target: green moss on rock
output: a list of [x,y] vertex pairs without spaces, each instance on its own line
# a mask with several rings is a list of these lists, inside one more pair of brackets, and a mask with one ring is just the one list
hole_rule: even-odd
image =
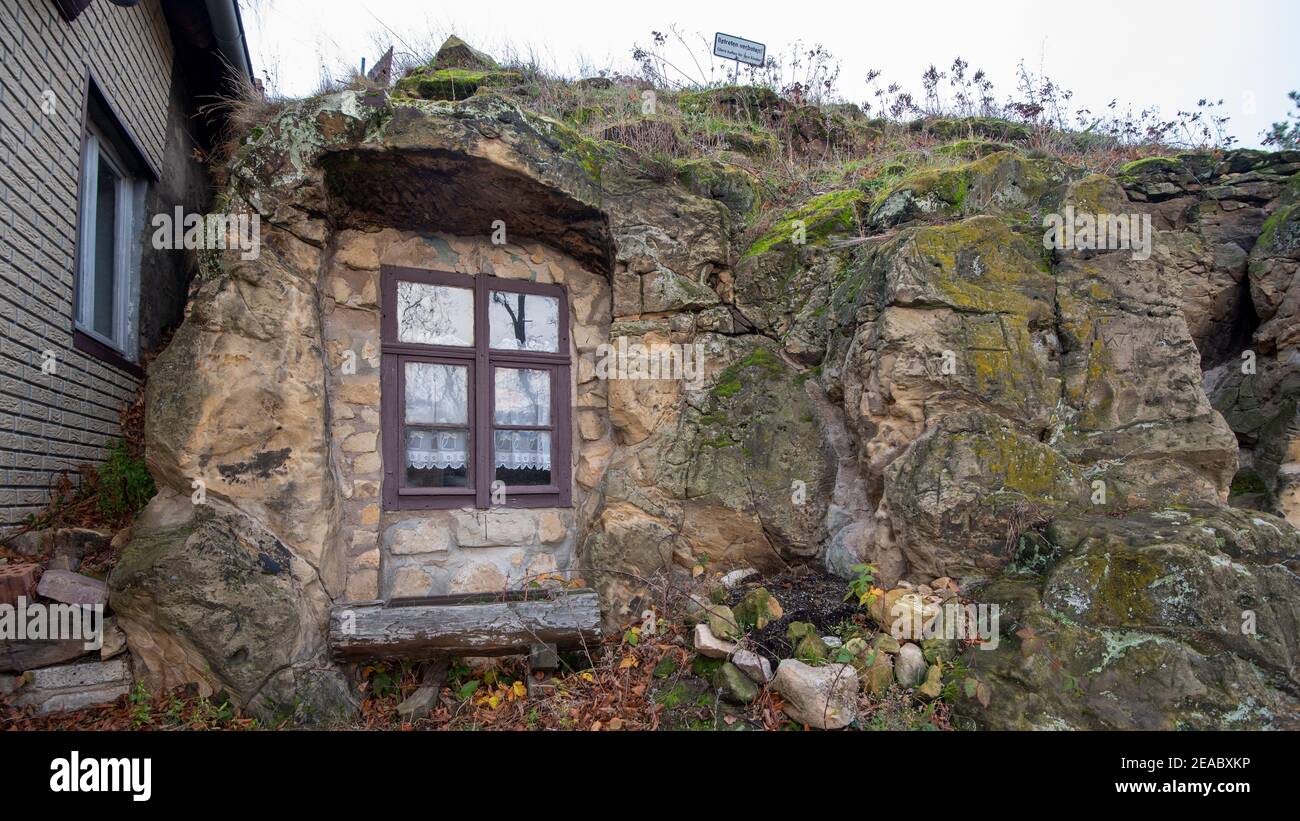
[[[856,230],[859,222],[859,210],[866,196],[857,190],[849,189],[826,193],[813,198],[794,211],[784,215],[745,251],[745,256],[756,256],[767,252],[778,245],[796,244],[800,237],[809,245],[821,244],[831,236],[847,234]],[[798,235],[802,227],[802,238]]]
[[415,70],[397,81],[394,90],[395,96],[438,101],[460,101],[475,95],[482,89],[512,86],[520,81],[522,75],[511,71],[489,71],[459,68],[439,69],[424,68]]

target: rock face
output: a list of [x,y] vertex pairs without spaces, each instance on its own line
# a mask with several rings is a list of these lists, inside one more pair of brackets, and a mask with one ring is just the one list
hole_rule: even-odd
[[967,653],[975,676],[992,687],[988,706],[965,700],[958,708],[982,726],[1009,728],[1208,729],[1296,729],[1300,706],[1294,694],[1297,621],[1295,612],[1297,536],[1281,519],[1217,508],[1171,515],[1152,514],[1120,521],[1091,519],[1053,525],[1048,538],[1075,551],[1042,580],[1012,576],[989,585],[982,596],[1002,604],[1002,622],[1020,625],[992,651]]
[[[271,712],[296,699],[324,717],[346,710],[350,699],[324,645],[325,613],[338,601],[493,591],[582,576],[598,593],[610,628],[636,620],[663,589],[690,582],[694,570],[773,572],[795,562],[821,562],[843,576],[870,562],[882,584],[949,576],[1026,626],[966,663],[985,685],[961,710],[986,726],[1223,726],[1281,724],[1297,689],[1300,599],[1294,586],[1300,499],[1298,154],[1237,151],[1138,161],[1109,178],[991,144],[944,168],[911,174],[874,198],[854,188],[820,194],[751,228],[764,193],[745,169],[713,159],[657,169],[610,131],[602,141],[522,108],[502,93],[519,80],[459,40],[382,100],[347,91],[289,105],[249,136],[231,163],[227,207],[262,217],[261,255],[206,251],[185,322],[150,370],[146,455],[162,492],[141,520],[108,589],[132,651],[159,682],[197,680]],[[382,502],[379,268],[385,264],[564,285],[572,318],[573,507],[560,509],[388,511]],[[1150,222],[1145,248],[1046,248],[1044,219],[1062,214],[1132,215]],[[782,661],[788,703],[810,724],[846,725],[855,715],[850,698],[814,686],[826,669]],[[787,104],[742,88],[682,97],[683,111],[755,107],[761,119]],[[919,684],[929,667],[900,658],[865,665],[875,690],[894,673]],[[723,659],[736,648],[701,624],[701,651]],[[1144,680],[1166,670],[1171,685],[1154,697]],[[1229,706],[1233,692],[1249,693],[1251,707]],[[489,238],[500,219],[506,241]]]

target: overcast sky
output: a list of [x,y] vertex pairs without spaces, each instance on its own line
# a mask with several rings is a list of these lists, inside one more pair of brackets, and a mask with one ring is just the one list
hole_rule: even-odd
[[558,0],[486,0],[449,4],[411,0],[240,0],[256,71],[270,76],[275,91],[292,97],[310,94],[318,87],[323,69],[338,74],[367,57],[372,63],[382,43],[419,51],[451,31],[489,53],[532,52],[551,68],[567,75],[605,66],[630,72],[632,44],[649,45],[651,30],[665,31],[672,25],[710,39],[716,30],[767,43],[769,54],[782,54],[795,41],[826,46],[841,62],[840,91],[845,98],[859,103],[867,97],[865,74],[874,67],[919,95],[921,72],[932,62],[945,69],[957,55],[990,74],[1001,102],[1013,89],[1019,60],[1075,92],[1074,103],[1100,112],[1113,98],[1134,109],[1156,104],[1167,117],[1203,98],[1224,99],[1230,130],[1245,146],[1258,146],[1261,131],[1288,111],[1287,91],[1300,87],[1300,3],[1296,0],[1096,0],[1092,2],[901,0],[851,2],[684,0],[565,2]]

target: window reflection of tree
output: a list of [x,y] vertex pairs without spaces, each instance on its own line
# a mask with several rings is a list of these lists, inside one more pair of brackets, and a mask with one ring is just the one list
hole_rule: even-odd
[[[509,316],[509,320],[518,349],[523,350],[528,349],[527,342],[526,295],[522,293],[514,294],[493,291],[491,296],[494,303],[502,306]],[[510,295],[516,297],[516,305],[512,308],[509,299]]]
[[[507,313],[511,330],[518,350],[529,350],[527,331],[528,321],[526,313],[528,301],[525,294],[521,293],[516,294],[493,291],[491,297],[493,303],[501,306]],[[540,387],[535,384],[532,371],[524,370],[513,370],[514,380],[523,396],[527,398],[529,407],[534,411],[531,420],[525,416],[529,408],[506,409],[510,415],[510,424],[524,424],[537,423],[540,401]],[[515,304],[511,306],[511,297],[515,298]]]
[[400,282],[398,289],[400,327],[419,334],[419,340],[439,344],[460,344],[464,341],[457,332],[457,323],[453,313],[452,289],[415,283]]

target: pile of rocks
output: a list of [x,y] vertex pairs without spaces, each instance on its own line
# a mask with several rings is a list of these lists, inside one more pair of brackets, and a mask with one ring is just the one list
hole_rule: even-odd
[[[82,527],[25,532],[8,540],[13,557],[0,557],[0,695],[18,707],[33,706],[41,715],[112,702],[129,691],[132,680],[124,633],[107,613],[108,591],[104,581],[78,572],[84,559],[107,548],[112,534]],[[98,627],[100,641],[93,636]],[[63,634],[73,629],[78,635]]]
[[819,729],[840,729],[853,723],[858,716],[859,693],[871,697],[881,697],[896,685],[922,701],[934,701],[942,696],[944,662],[957,653],[956,642],[921,638],[920,627],[936,615],[941,604],[957,595],[957,585],[943,577],[930,584],[914,585],[904,581],[890,591],[874,591],[867,609],[876,625],[887,630],[898,625],[897,615],[914,608],[915,635],[893,635],[889,632],[845,638],[820,634],[812,623],[795,621],[787,625],[786,637],[792,649],[792,657],[779,659],[774,673],[769,659],[758,652],[752,633],[784,615],[780,603],[763,586],[750,589],[736,606],[714,603],[701,606],[693,636],[694,649],[703,657],[723,661],[713,672],[712,683],[722,699],[739,704],[751,703],[767,687],[781,696],[784,712],[795,722]]

